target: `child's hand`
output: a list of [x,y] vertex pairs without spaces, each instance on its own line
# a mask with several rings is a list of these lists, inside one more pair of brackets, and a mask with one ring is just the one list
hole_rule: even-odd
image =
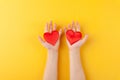
[[[70,50],[75,50],[80,48],[86,41],[88,37],[88,35],[84,35],[86,36],[82,39],[78,41],[71,45],[67,39],[66,40],[67,43]],[[65,35],[68,29],[69,31],[71,29],[76,32],[76,31],[79,32],[80,32],[80,26],[78,22],[75,24],[73,21],[71,26],[69,23],[68,28],[67,30],[65,27]]]
[[[57,51],[58,51],[58,50],[60,43],[60,38],[62,33],[62,29],[60,29],[59,32],[59,37],[55,45],[54,46],[49,43],[45,41],[39,36],[39,40],[43,46],[47,48],[48,50]],[[56,24],[54,24],[54,27],[51,20],[49,24],[47,22],[45,28],[45,32],[51,32],[55,30],[56,30]]]

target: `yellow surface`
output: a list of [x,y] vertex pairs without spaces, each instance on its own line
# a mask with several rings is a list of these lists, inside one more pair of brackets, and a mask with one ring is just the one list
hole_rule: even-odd
[[[118,0],[63,0],[0,0],[0,80],[42,80],[43,73],[47,56],[47,52],[45,48],[39,43],[38,39],[38,35],[42,35],[44,31],[44,27],[45,23],[51,20],[52,20],[58,24],[59,28],[63,28],[65,26],[73,20],[81,22],[82,32],[89,34],[89,38],[87,42],[81,49],[81,56],[83,67],[84,68],[87,79],[88,80],[120,80],[120,25],[120,1]],[[65,36],[63,36],[61,41],[62,41],[59,54],[59,64],[58,71],[59,75],[58,76],[59,80],[69,80],[69,61],[68,50],[67,46],[65,42]]]

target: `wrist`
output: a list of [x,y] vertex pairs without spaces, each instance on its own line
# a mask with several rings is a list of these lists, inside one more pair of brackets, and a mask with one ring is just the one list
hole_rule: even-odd
[[69,52],[79,52],[80,50],[80,48],[69,48]]
[[57,55],[58,54],[58,50],[50,49],[48,49],[48,54],[51,55]]
[[76,49],[69,49],[69,53],[73,55],[74,54],[79,54],[80,53],[80,49],[78,48],[74,48]]
[[48,52],[48,59],[54,61],[56,61],[58,58],[58,51],[57,50],[53,50],[49,49]]

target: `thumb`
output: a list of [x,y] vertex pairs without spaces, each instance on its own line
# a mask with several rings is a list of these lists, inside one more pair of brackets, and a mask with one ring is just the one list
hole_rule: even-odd
[[39,36],[38,35],[38,39],[43,46],[45,46],[45,41]]
[[83,44],[87,41],[88,37],[87,33],[85,36],[81,41],[82,45]]

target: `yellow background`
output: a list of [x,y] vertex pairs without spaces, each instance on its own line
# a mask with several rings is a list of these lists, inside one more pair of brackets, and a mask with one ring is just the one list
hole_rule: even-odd
[[[118,0],[0,0],[0,80],[42,80],[46,59],[47,54],[47,50],[39,43],[38,39],[38,35],[43,35],[45,23],[51,20],[52,20],[58,24],[59,28],[62,28],[72,21],[72,20],[79,21],[81,25],[82,31],[83,32],[89,34],[89,38],[85,45],[81,47],[81,58],[83,66],[87,80],[120,80],[120,25],[120,1]],[[58,76],[59,80],[69,80],[69,58],[68,49],[65,41],[65,37],[63,34],[59,55],[59,59]]]

